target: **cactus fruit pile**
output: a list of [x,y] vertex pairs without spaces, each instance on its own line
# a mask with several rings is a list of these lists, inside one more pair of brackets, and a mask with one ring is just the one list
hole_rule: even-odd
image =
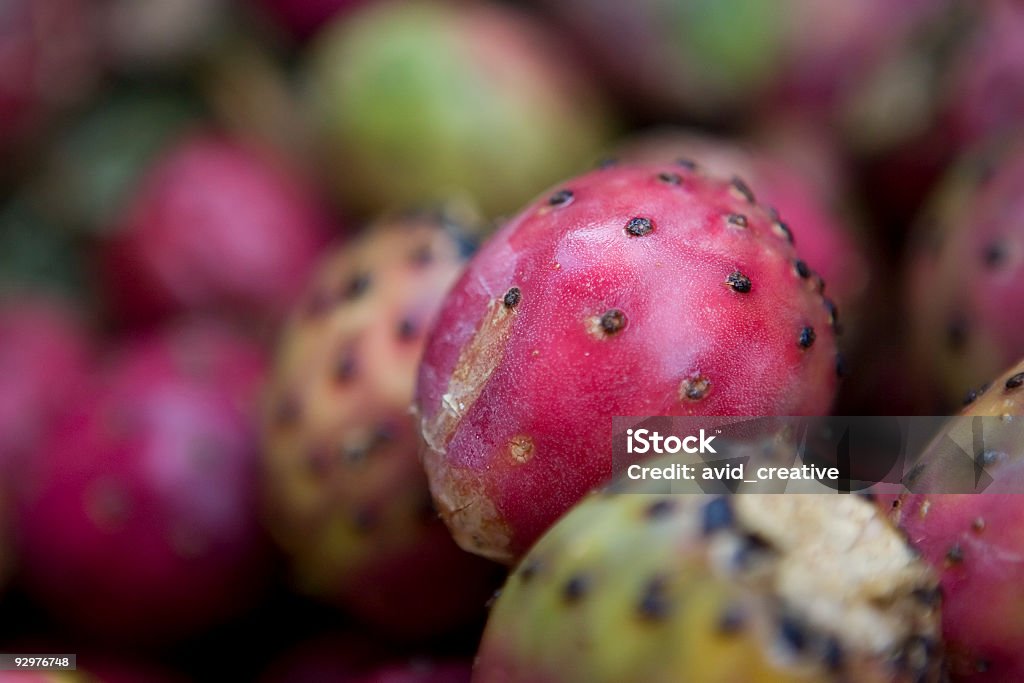
[[1017,0],[0,0],[0,682],[147,683],[254,681],[269,683],[1020,683],[1024,677],[1024,17]]

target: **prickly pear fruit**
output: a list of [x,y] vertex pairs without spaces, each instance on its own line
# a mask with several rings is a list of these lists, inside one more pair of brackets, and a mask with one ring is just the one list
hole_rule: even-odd
[[939,596],[935,574],[917,558],[880,511],[858,496],[799,494],[715,496],[643,493],[598,493],[585,500],[565,516],[532,548],[509,578],[491,612],[475,667],[475,683],[667,682],[724,683],[731,681],[939,681]]
[[485,2],[463,3],[402,0],[373,4],[326,28],[315,43],[309,68],[312,116],[317,123],[326,154],[348,204],[366,213],[466,195],[490,216],[513,210],[547,185],[591,163],[604,141],[607,117],[594,89],[553,35],[514,8]]
[[39,131],[40,126],[60,110],[78,102],[94,86],[98,70],[98,37],[95,30],[96,4],[82,0],[9,0],[4,3],[0,24],[0,82],[4,83],[0,95],[0,149],[19,142]]
[[[839,207],[838,188],[827,187],[820,178],[810,177],[810,167],[831,166],[834,162],[827,158],[804,166],[767,146],[759,146],[679,129],[664,129],[637,136],[624,142],[614,154],[615,158],[628,162],[672,163],[680,159],[688,159],[723,177],[739,176],[745,180],[760,201],[776,209],[790,227],[802,258],[828,283],[829,293],[843,309],[846,317],[863,295],[869,280],[868,262],[851,223]],[[810,155],[828,157],[826,153],[808,139],[804,145]]]
[[[972,402],[924,452],[911,488],[919,490],[943,490],[942,482],[952,476],[949,468],[941,467],[950,448],[961,448],[981,461],[991,482],[982,494],[904,494],[894,503],[892,514],[917,549],[940,572],[944,596],[943,629],[949,653],[950,668],[957,680],[1007,681],[1024,679],[1024,654],[1019,647],[1024,638],[1024,533],[1020,520],[1024,514],[1024,497],[1018,495],[1024,481],[1024,361],[971,395]],[[978,422],[973,418],[980,417],[984,440],[980,449],[976,444]]]
[[836,388],[835,306],[821,294],[822,282],[796,254],[786,222],[756,202],[746,182],[710,177],[688,163],[606,167],[563,183],[530,205],[481,248],[448,296],[431,334],[420,370],[416,401],[426,444],[424,459],[434,499],[458,542],[468,550],[506,562],[516,559],[561,513],[611,474],[611,417],[615,415],[806,415],[827,413]]
[[961,150],[988,137],[1016,129],[1024,113],[1024,43],[1019,39],[1024,27],[1024,7],[1012,0],[989,0],[982,3],[972,3],[975,16],[973,24],[966,33],[964,42],[955,53],[955,63],[949,71],[941,122],[946,144]]
[[919,359],[921,376],[938,385],[938,394],[946,403],[935,408],[942,410],[959,403],[964,395],[1024,355],[1024,275],[1024,176],[1024,145],[1000,140],[966,157],[954,168],[921,217],[910,271],[909,300],[912,340]]
[[29,296],[22,294],[16,299],[12,296],[0,297],[0,494],[16,477],[16,473],[24,467],[26,458],[35,454],[40,442],[72,399],[87,384],[91,359],[91,341],[82,323],[68,305],[58,300],[37,295]]
[[256,480],[258,464],[254,397],[264,374],[263,354],[249,342],[215,325],[192,324],[124,344],[105,371],[52,430],[52,437],[24,473],[16,519],[19,556],[29,592],[55,616],[89,636],[122,642],[172,639],[213,623],[245,605],[266,573],[265,543],[257,515]]
[[453,543],[433,508],[418,454],[418,429],[408,412],[426,333],[446,292],[465,264],[463,246],[446,225],[446,217],[422,213],[379,221],[365,236],[329,255],[315,274],[307,295],[283,333],[264,421],[265,481],[272,532],[290,556],[297,579],[303,590],[340,602],[365,619],[403,635],[426,635],[451,627],[481,612],[493,585],[494,566],[462,551]]
[[282,315],[295,299],[326,236],[329,220],[307,186],[258,149],[205,132],[180,138],[150,168],[118,220],[118,234],[108,248],[108,286],[119,315],[131,321],[151,322],[181,311],[227,314],[263,321]]

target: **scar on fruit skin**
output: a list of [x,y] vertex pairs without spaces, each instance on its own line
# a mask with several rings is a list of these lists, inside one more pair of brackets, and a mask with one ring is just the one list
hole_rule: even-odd
[[441,398],[439,409],[433,419],[423,418],[423,434],[428,446],[435,451],[444,452],[461,419],[476,401],[490,377],[503,358],[512,323],[522,296],[519,289],[512,287],[500,297],[492,300],[476,333],[464,346],[452,372],[445,392]]

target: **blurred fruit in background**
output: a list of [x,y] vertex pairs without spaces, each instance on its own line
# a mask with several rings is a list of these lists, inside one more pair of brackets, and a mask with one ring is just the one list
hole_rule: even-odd
[[95,32],[94,6],[91,0],[6,0],[0,7],[0,153],[8,153],[8,148],[39,132],[57,113],[81,101],[95,83],[98,76],[98,38]]
[[1024,115],[1024,40],[1024,6],[1014,0],[984,0],[973,4],[976,15],[973,22],[961,26],[962,42],[955,54],[955,60],[946,74],[941,124],[944,136],[954,144],[954,150],[960,151],[987,138],[1016,128]]
[[266,547],[255,509],[258,459],[254,396],[265,369],[261,350],[217,324],[192,323],[143,339],[124,342],[96,378],[94,387],[77,397],[36,457],[11,478],[17,492],[17,539],[26,587],[56,618],[75,627],[81,640],[114,638],[117,643],[169,640],[222,619],[256,596],[267,571]]
[[334,231],[331,218],[304,180],[263,150],[210,133],[195,133],[175,141],[140,178],[138,187],[119,214],[113,238],[104,248],[107,295],[120,319],[149,323],[182,311],[200,311],[265,323],[279,319],[296,297],[320,248]]
[[89,276],[90,261],[86,246],[67,227],[45,216],[28,194],[18,194],[0,206],[0,292],[12,292],[16,294],[40,290],[52,295],[63,296],[78,305],[84,305],[92,299],[95,287]]
[[425,338],[444,295],[461,270],[467,250],[463,235],[467,222],[440,211],[420,211],[380,219],[357,239],[328,254],[309,284],[305,297],[282,334],[264,421],[266,452],[264,483],[268,493],[269,525],[289,557],[300,589],[344,605],[360,617],[394,634],[417,637],[435,634],[483,615],[483,606],[497,582],[497,568],[458,549],[432,507],[418,452],[418,432],[409,411],[415,377]]
[[617,92],[627,108],[647,115],[685,115],[721,123],[764,95],[783,64],[786,13],[773,0],[638,0],[626,3],[613,0],[540,0],[539,5],[550,12],[567,34],[575,36]]
[[38,177],[33,182],[31,194],[38,211],[47,213],[53,221],[76,230],[97,233],[113,230],[115,214],[136,188],[140,177],[156,156],[191,126],[200,125],[201,105],[187,89],[131,85],[118,87],[106,93],[53,139]]
[[552,33],[544,25],[516,9],[488,3],[433,2],[393,0],[372,5],[327,28],[316,38],[307,66],[308,102],[333,184],[349,207],[366,214],[464,194],[490,217],[513,210],[549,184],[592,163],[607,137],[609,119],[598,92]]
[[916,380],[922,391],[935,390],[936,411],[958,405],[967,394],[1024,354],[1024,288],[1024,147],[1018,138],[996,137],[967,155],[953,168],[918,219],[911,260],[906,303],[912,325],[912,338],[919,373]]
[[29,295],[23,293],[0,296],[0,490],[35,455],[42,440],[48,438],[67,403],[86,387],[92,367],[93,340],[77,312],[66,302],[37,293]]
[[159,0],[93,0],[96,5],[105,63],[112,71],[137,76],[166,75],[197,64],[238,21],[237,10],[231,0],[174,0],[170,2]]

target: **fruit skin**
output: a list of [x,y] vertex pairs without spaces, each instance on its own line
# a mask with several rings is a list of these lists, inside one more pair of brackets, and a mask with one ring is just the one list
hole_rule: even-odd
[[40,443],[69,403],[87,384],[92,362],[92,339],[82,321],[65,301],[39,294],[9,293],[0,297],[0,490],[5,486],[37,451]]
[[1024,49],[1019,38],[1024,27],[1024,8],[1012,0],[986,0],[975,4],[973,20],[956,52],[943,93],[943,108],[940,114],[940,120],[946,143],[956,150],[963,150],[991,136],[1017,128],[1024,113],[1024,86],[1020,75],[1024,72]]
[[555,38],[515,8],[486,3],[396,1],[376,3],[326,28],[313,44],[307,69],[310,109],[328,165],[347,204],[366,214],[466,195],[490,217],[512,210],[550,183],[593,162],[606,138],[608,117],[591,84]]
[[358,239],[328,254],[310,282],[305,300],[297,307],[281,337],[264,419],[264,480],[270,528],[289,557],[300,589],[336,602],[383,629],[408,637],[430,636],[479,616],[497,581],[496,567],[457,548],[433,508],[418,453],[418,429],[409,412],[417,369],[427,331],[446,292],[463,268],[466,250],[444,213],[418,212],[381,219]]
[[[613,157],[625,162],[672,163],[679,159],[690,159],[713,173],[724,177],[739,176],[747,182],[759,200],[777,210],[791,228],[801,256],[828,284],[829,295],[835,299],[847,319],[864,294],[870,278],[868,261],[852,224],[839,205],[841,188],[829,187],[829,182],[810,174],[822,168],[831,169],[838,164],[831,159],[829,153],[808,136],[805,140],[786,140],[785,151],[776,151],[769,144],[745,143],[676,128],[665,128],[642,133],[623,142],[614,152]],[[793,145],[802,147],[806,156],[817,157],[806,163],[794,158]],[[835,177],[838,172],[826,173]]]
[[1019,324],[1024,312],[1024,222],[1014,217],[1024,216],[1024,145],[1012,138],[997,138],[962,158],[949,174],[919,218],[909,267],[907,304],[921,384],[935,384],[939,414],[960,403],[966,393],[1024,355],[1024,327]]
[[[920,456],[924,466],[910,488],[921,493],[904,493],[892,506],[892,517],[902,527],[910,541],[940,573],[944,598],[943,633],[948,649],[951,673],[957,681],[1009,681],[1024,678],[1024,655],[1019,647],[1024,635],[1024,569],[1019,559],[1024,551],[1024,529],[1019,522],[1024,512],[1020,490],[1024,478],[1024,360],[989,383],[935,441]],[[926,491],[963,490],[944,486],[953,474],[941,464],[952,442],[974,454],[975,418],[987,416],[981,423],[984,434],[984,449],[975,457],[983,457],[986,475],[993,480],[982,494],[933,494]]]
[[40,444],[72,400],[86,385],[92,359],[92,340],[82,323],[65,302],[38,294],[0,295],[0,589],[13,566],[10,527],[13,514],[10,508],[18,488],[19,473],[38,452]]
[[642,484],[620,494],[604,492],[586,498],[543,536],[510,576],[493,607],[475,665],[474,683],[668,682],[723,683],[734,681],[940,681],[937,577],[915,555],[881,513],[860,497],[818,494],[717,496],[637,492],[651,489]]
[[137,191],[117,218],[117,234],[105,248],[108,292],[118,315],[131,322],[150,323],[179,312],[198,312],[273,321],[283,315],[299,293],[307,273],[330,231],[330,219],[307,185],[262,150],[207,132],[195,132],[175,141],[147,171]]
[[254,397],[265,372],[263,353],[249,341],[216,324],[195,322],[122,344],[93,388],[84,394],[53,429],[50,440],[21,476],[16,524],[18,550],[28,591],[57,619],[76,627],[82,637],[140,643],[167,642],[220,620],[246,604],[266,575],[266,544],[256,512],[257,447]]
[[98,73],[97,37],[92,29],[95,9],[92,3],[85,0],[7,0],[0,18],[0,81],[5,85],[0,92],[0,150],[25,140],[39,131],[42,125],[60,111],[79,101],[92,89]]
[[780,223],[756,203],[742,180],[726,181],[680,165],[654,164],[606,168],[566,181],[526,207],[482,247],[448,295],[428,342],[418,378],[417,405],[425,442],[423,456],[435,501],[458,542],[466,549],[507,563],[517,558],[563,511],[610,475],[612,415],[806,415],[827,413],[837,385],[835,338],[827,302],[814,275],[799,258]]

